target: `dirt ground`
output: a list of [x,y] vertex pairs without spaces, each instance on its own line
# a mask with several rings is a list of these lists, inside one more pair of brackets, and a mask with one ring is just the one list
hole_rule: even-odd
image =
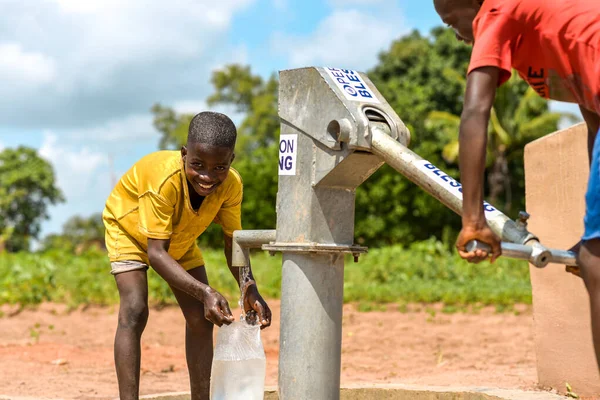
[[[396,383],[444,386],[482,386],[532,389],[536,383],[535,360],[531,309],[522,306],[519,312],[496,314],[493,309],[485,309],[476,314],[445,314],[428,310],[401,312],[392,305],[385,311],[363,313],[348,304],[344,310],[342,364],[342,384],[379,383]],[[26,310],[11,316],[13,309],[3,306],[0,322],[0,395],[76,399],[110,399],[118,396],[112,349],[117,313],[117,307],[96,307],[68,312],[64,305],[44,304],[36,310]],[[184,350],[184,320],[178,308],[171,307],[160,310],[152,309],[142,343],[142,365],[141,394],[189,390]],[[272,327],[263,331],[262,338],[267,358],[266,385],[275,386],[277,382],[279,319],[280,305],[278,301],[270,301],[274,319]]]

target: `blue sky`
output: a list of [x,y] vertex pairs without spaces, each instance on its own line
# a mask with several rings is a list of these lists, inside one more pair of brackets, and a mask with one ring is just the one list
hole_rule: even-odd
[[[0,149],[22,145],[34,147],[54,165],[60,187],[68,202],[50,209],[51,218],[43,224],[43,235],[60,231],[63,223],[73,214],[87,215],[101,211],[112,186],[111,170],[118,177],[142,156],[157,149],[159,135],[153,128],[149,109],[156,101],[182,112],[198,112],[207,109],[205,99],[211,92],[210,71],[230,63],[250,64],[254,71],[265,76],[282,69],[315,65],[367,70],[376,63],[378,53],[388,47],[392,40],[416,28],[424,33],[440,23],[430,0],[397,0],[307,0],[300,2],[285,0],[181,0],[171,2],[136,0],[34,0],[28,1],[6,0],[0,18]],[[573,111],[573,107],[554,105],[557,109]]]

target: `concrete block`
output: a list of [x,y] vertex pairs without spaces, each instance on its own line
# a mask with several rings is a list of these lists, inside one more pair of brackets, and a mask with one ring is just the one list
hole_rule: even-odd
[[[550,264],[544,270],[529,266],[533,293],[534,329],[539,385],[565,392],[565,383],[569,383],[578,395],[593,396],[600,395],[600,378],[594,354],[591,332],[588,296],[582,280],[565,272],[564,266]],[[584,197],[589,171],[587,148],[587,129],[585,124],[580,124],[547,136],[528,144],[525,148],[526,206],[530,215],[529,230],[540,238],[541,243],[550,248],[567,249],[578,242],[583,232],[583,220],[585,209]]]

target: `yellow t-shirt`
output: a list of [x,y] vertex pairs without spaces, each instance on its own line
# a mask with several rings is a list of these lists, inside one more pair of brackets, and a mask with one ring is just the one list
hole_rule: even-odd
[[106,229],[106,244],[111,262],[117,261],[134,260],[149,264],[147,253],[147,239],[170,239],[169,254],[187,270],[204,264],[201,252],[195,241],[213,221],[221,225],[224,233],[232,237],[233,231],[241,229],[241,206],[243,190],[242,180],[238,172],[231,168],[225,181],[212,193],[206,197],[197,211],[192,208],[189,197],[187,180],[180,151],[158,151],[142,158],[122,177],[108,198],[103,214],[103,219]]

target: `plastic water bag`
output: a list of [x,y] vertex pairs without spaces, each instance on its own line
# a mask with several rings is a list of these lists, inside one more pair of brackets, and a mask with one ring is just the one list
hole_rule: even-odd
[[236,321],[231,324],[220,327],[218,331],[212,366],[211,381],[211,400],[263,400],[266,365],[265,355],[260,336],[260,325],[250,325],[243,321]]

